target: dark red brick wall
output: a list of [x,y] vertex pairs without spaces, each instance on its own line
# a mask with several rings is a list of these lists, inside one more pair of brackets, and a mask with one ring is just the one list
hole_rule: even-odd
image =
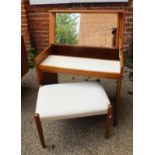
[[[41,50],[48,46],[48,35],[49,27],[48,10],[53,9],[100,9],[98,10],[106,9],[110,10],[117,9],[121,9],[126,11],[125,20],[125,40],[124,47],[125,45],[125,50],[127,53],[130,44],[131,44],[133,32],[133,9],[132,4],[133,0],[129,0],[129,2],[127,3],[90,3],[84,4],[86,3],[76,4],[71,4],[51,5],[36,5],[30,6],[27,0],[21,0],[23,1],[27,1],[25,2],[26,6],[26,11],[22,10],[22,32],[24,32],[24,38],[26,43],[26,47],[28,47],[30,45],[30,41],[32,46]],[[23,21],[24,22],[28,21],[27,25],[23,25]],[[27,34],[29,32],[30,32],[30,36],[29,38]],[[27,15],[23,15],[24,12]],[[27,16],[28,20],[27,20],[25,16]],[[31,41],[29,39],[31,38]]]
[[27,48],[31,46],[30,31],[29,26],[30,28],[29,15],[29,5],[28,1],[26,1],[22,0],[21,3],[21,34],[23,35],[24,39],[24,40],[26,47]]

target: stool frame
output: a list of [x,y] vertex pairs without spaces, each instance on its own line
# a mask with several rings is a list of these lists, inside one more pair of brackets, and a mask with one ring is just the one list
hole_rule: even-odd
[[[38,133],[42,148],[46,148],[44,137],[43,129],[41,124],[40,115],[37,113],[35,113],[34,116],[35,121]],[[108,106],[108,110],[106,115],[105,124],[105,138],[108,139],[109,139],[110,135],[110,129],[112,118],[112,108],[111,104]]]

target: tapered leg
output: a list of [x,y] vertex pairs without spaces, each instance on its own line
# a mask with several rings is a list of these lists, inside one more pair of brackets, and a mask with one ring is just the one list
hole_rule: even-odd
[[108,113],[106,115],[105,128],[105,138],[108,139],[110,134],[110,129],[112,117],[112,107],[110,104],[108,108]]
[[116,126],[117,122],[117,117],[119,108],[120,100],[121,84],[121,79],[119,79],[117,80],[116,89],[116,95],[115,100],[113,113],[114,117],[113,125]]
[[34,118],[35,120],[38,133],[42,147],[45,148],[45,144],[43,132],[41,123],[40,119],[39,114],[36,113],[34,116]]

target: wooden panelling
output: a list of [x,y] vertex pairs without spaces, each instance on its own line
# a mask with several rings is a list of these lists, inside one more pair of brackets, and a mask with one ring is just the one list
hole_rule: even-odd
[[54,44],[56,45],[52,45],[51,50],[53,51],[51,51],[52,53],[50,54],[60,55],[73,56],[80,57],[93,58],[102,59],[119,60],[119,49],[109,48],[99,47],[83,46],[78,46],[62,45],[58,45]]

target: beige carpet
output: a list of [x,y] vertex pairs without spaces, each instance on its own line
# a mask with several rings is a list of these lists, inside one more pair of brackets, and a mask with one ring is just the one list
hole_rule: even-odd
[[[35,123],[33,119],[33,113],[34,115],[37,94],[38,88],[35,79],[34,73],[34,69],[31,69],[25,76],[22,80],[21,106],[22,115],[21,113],[22,126],[21,129],[22,133],[21,137],[22,149],[22,155],[132,155],[132,142],[133,138],[132,133],[132,102],[133,104],[132,95],[132,82],[129,78],[131,74],[132,69],[125,68],[125,72],[122,84],[121,103],[117,127],[111,127],[111,135],[109,140],[104,139],[104,116],[98,116],[67,120],[52,121],[47,123],[42,123],[44,131],[45,140],[47,148],[42,150],[36,129]],[[59,74],[59,82],[68,82],[77,81],[92,80],[96,80],[96,78],[69,75]],[[115,93],[115,81],[111,80],[101,80],[101,82],[105,88],[109,97],[113,101]]]

